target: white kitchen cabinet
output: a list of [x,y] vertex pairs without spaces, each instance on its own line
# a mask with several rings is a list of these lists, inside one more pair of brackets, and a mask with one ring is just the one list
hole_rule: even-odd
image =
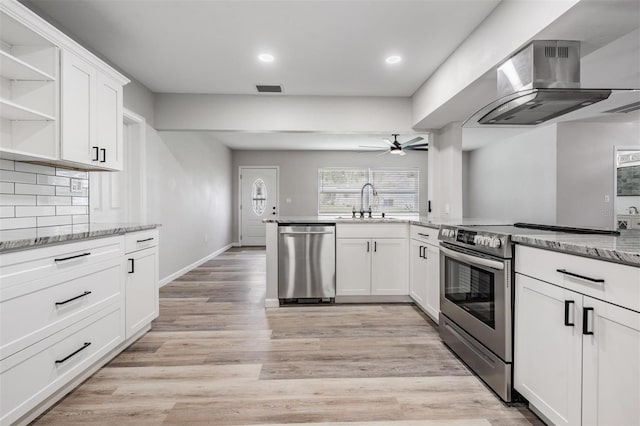
[[137,238],[141,241],[153,243],[151,247],[131,252],[126,254],[127,268],[127,274],[125,288],[126,309],[125,310],[126,336],[127,340],[146,326],[159,315],[158,266],[157,235],[157,231],[153,230],[154,237],[150,237],[148,232],[129,234],[127,238]]
[[371,266],[371,295],[407,295],[409,290],[408,286],[407,243],[406,239],[374,239],[372,242],[373,248]]
[[[556,425],[579,425],[581,417],[581,350],[582,342],[581,317],[582,307],[580,294],[522,275],[516,277],[516,296],[514,342],[515,359],[514,386],[531,404]],[[565,325],[565,301],[572,302],[567,304],[570,326]]]
[[640,425],[640,313],[584,296],[584,308],[594,308],[589,312],[588,327],[592,327],[593,335],[583,335],[583,381],[582,385],[583,407],[583,425]]
[[403,224],[338,224],[336,228],[336,296],[407,296],[409,292],[409,272],[407,234],[407,226]]
[[[637,280],[638,268],[526,247],[517,246],[514,345],[514,388],[529,400],[532,407],[554,424],[619,425],[640,424],[640,313],[636,311],[639,302],[633,297]],[[619,306],[606,300],[615,300],[624,306]],[[536,267],[536,260],[547,259]],[[553,284],[542,280],[543,277],[552,280]],[[591,294],[598,295],[605,300],[596,299]]]
[[371,294],[371,241],[368,239],[336,239],[336,296],[362,296]]
[[83,58],[67,51],[62,51],[62,120],[61,159],[88,166],[93,169],[122,170],[123,158],[123,91],[122,84],[103,73]]
[[426,296],[424,307],[427,313],[437,324],[439,320],[440,306],[440,252],[439,247],[431,244],[427,244],[425,254],[427,258],[427,273]]
[[426,250],[426,245],[415,239],[410,239],[410,297],[420,306],[424,308],[425,306],[427,295],[427,285],[428,261],[424,254],[424,250]]

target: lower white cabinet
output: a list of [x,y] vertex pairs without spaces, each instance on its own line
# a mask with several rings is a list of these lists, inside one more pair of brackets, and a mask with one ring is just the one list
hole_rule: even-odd
[[125,287],[126,301],[126,339],[130,338],[147,325],[158,316],[159,311],[158,280],[158,255],[157,248],[154,247],[127,254],[127,275]]
[[434,321],[438,322],[439,312],[440,285],[439,278],[439,248],[431,244],[412,238],[410,241],[410,296],[422,310],[428,314]]
[[336,296],[362,296],[371,294],[371,241],[368,239],[336,239]]
[[408,287],[407,240],[403,238],[399,239],[374,239],[372,242],[373,249],[371,259],[371,295],[408,295]]
[[426,299],[424,307],[426,311],[436,323],[439,321],[440,305],[440,251],[438,246],[427,244],[426,249],[426,254],[428,266],[427,271]]
[[640,317],[640,313],[609,303],[536,279],[520,274],[516,274],[516,294],[514,344],[515,356],[514,387],[526,398],[533,407],[555,425],[640,425]]

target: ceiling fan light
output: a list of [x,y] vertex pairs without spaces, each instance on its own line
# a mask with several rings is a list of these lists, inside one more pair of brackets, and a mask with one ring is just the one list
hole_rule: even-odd
[[394,155],[404,155],[404,152],[402,150],[398,149],[393,149],[389,152]]

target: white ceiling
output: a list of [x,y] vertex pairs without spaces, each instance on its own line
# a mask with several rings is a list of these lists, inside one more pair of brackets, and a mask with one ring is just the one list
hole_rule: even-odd
[[[281,84],[288,95],[410,96],[498,4],[500,0],[426,0],[418,1],[386,0],[303,1],[129,0],[30,0],[27,5],[52,18],[86,44],[155,92],[241,94],[256,94],[255,84]],[[276,59],[272,64],[260,63],[255,56],[262,52],[272,53]],[[392,54],[402,55],[404,61],[392,67],[383,60]]]
[[[362,146],[371,146],[385,149],[389,146],[381,139],[392,137],[387,134],[342,134],[307,132],[274,132],[266,133],[244,132],[206,132],[214,139],[225,144],[232,149],[239,150],[333,150],[337,151],[352,150],[375,150],[375,148],[366,148]],[[428,142],[428,134],[408,134],[398,136],[398,142],[405,142],[417,136],[424,136],[424,142]]]

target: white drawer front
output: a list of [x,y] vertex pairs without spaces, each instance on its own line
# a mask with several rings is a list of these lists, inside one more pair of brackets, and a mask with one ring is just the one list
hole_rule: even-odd
[[0,298],[0,318],[2,324],[11,324],[11,327],[0,327],[0,360],[42,339],[124,297],[123,292],[124,272],[122,259],[116,258],[40,280],[13,287],[3,292]]
[[125,252],[128,253],[147,248],[157,246],[158,244],[158,230],[156,229],[149,230],[126,234],[125,237]]
[[[602,300],[640,312],[640,268],[583,257],[520,245],[516,245],[515,271],[601,300]],[[603,280],[603,282],[597,282],[592,280]],[[575,277],[579,275],[586,278]]]
[[433,245],[439,245],[438,235],[439,231],[438,229],[416,225],[410,225],[410,236],[411,238],[425,243],[429,243]]
[[[21,352],[0,362],[0,424],[9,424],[23,415],[89,366],[94,363],[124,340],[122,310],[118,307],[104,310]],[[81,350],[63,362],[56,363],[80,349]]]
[[0,289],[5,290],[10,287],[46,277],[51,277],[56,274],[66,272],[108,259],[117,258],[124,255],[124,240],[122,236],[116,236],[64,244],[23,251],[0,254]]
[[408,235],[408,225],[404,223],[395,223],[391,224],[381,223],[366,223],[344,224],[338,223],[336,226],[336,238],[406,238]]

